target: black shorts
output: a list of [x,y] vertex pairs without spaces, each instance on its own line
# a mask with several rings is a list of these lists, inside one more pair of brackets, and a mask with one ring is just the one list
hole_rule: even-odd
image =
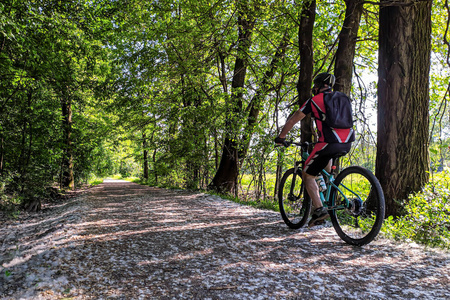
[[305,163],[304,172],[310,175],[315,176],[319,174],[327,165],[331,159],[348,153],[351,147],[351,143],[325,143],[321,142],[316,144],[312,152],[308,158]]

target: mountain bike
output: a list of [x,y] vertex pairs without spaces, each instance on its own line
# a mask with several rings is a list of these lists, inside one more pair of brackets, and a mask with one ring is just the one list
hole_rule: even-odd
[[[344,169],[335,177],[334,173],[336,169],[335,160],[345,153],[341,153],[334,158],[331,172],[321,171],[327,189],[320,191],[321,202],[328,210],[332,224],[339,237],[348,244],[360,246],[370,243],[379,233],[384,219],[385,209],[384,195],[380,183],[370,170],[360,166],[351,166]],[[278,193],[279,208],[283,219],[287,226],[293,229],[298,229],[305,225],[310,214],[312,202],[303,183],[302,176],[302,170],[305,162],[309,155],[308,148],[310,143],[298,143],[290,141],[287,145],[294,145],[301,148],[301,160],[294,163],[294,167],[285,172],[280,182]]]

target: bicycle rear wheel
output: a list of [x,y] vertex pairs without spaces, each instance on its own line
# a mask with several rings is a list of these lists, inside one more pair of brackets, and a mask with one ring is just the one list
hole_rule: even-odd
[[300,168],[297,175],[293,167],[285,172],[281,180],[278,192],[279,208],[282,217],[287,226],[293,229],[297,229],[305,225],[311,210],[311,200],[309,196],[306,192],[303,183],[300,170]]
[[[364,168],[356,166],[352,166],[345,169],[339,173],[334,182],[341,192],[337,191],[336,188],[332,188],[331,197],[330,218],[335,229],[340,238],[349,244],[360,246],[370,243],[378,234],[381,228],[384,219],[385,211],[385,204],[383,192],[379,182],[372,172]],[[348,202],[344,201],[347,197]]]

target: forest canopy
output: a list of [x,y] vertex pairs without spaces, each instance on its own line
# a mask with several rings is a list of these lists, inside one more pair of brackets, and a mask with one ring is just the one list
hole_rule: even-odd
[[[6,0],[0,3],[0,193],[2,207],[12,202],[34,210],[40,209],[40,200],[50,196],[53,189],[74,189],[94,178],[115,175],[140,177],[147,184],[194,189],[207,189],[251,199],[272,199],[276,193],[276,180],[296,156],[294,149],[275,148],[273,142],[287,118],[310,94],[312,78],[321,71],[335,72],[338,89],[350,95],[355,115],[357,136],[351,151],[341,162],[342,167],[355,164],[369,168],[377,175],[385,190],[390,215],[398,212],[397,201],[422,188],[429,179],[429,174],[443,170],[450,162],[449,68],[450,64],[449,19],[450,9],[447,1],[416,0],[388,1],[329,0],[279,1],[245,0],[114,1],[108,0],[72,1]],[[291,132],[291,138],[315,140],[314,134],[307,130],[310,123],[304,123]]]

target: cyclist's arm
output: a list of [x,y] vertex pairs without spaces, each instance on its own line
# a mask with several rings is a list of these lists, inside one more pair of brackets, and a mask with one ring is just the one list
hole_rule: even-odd
[[280,134],[279,135],[280,138],[285,138],[288,132],[293,128],[295,124],[302,120],[306,115],[300,110],[297,110],[287,121]]

